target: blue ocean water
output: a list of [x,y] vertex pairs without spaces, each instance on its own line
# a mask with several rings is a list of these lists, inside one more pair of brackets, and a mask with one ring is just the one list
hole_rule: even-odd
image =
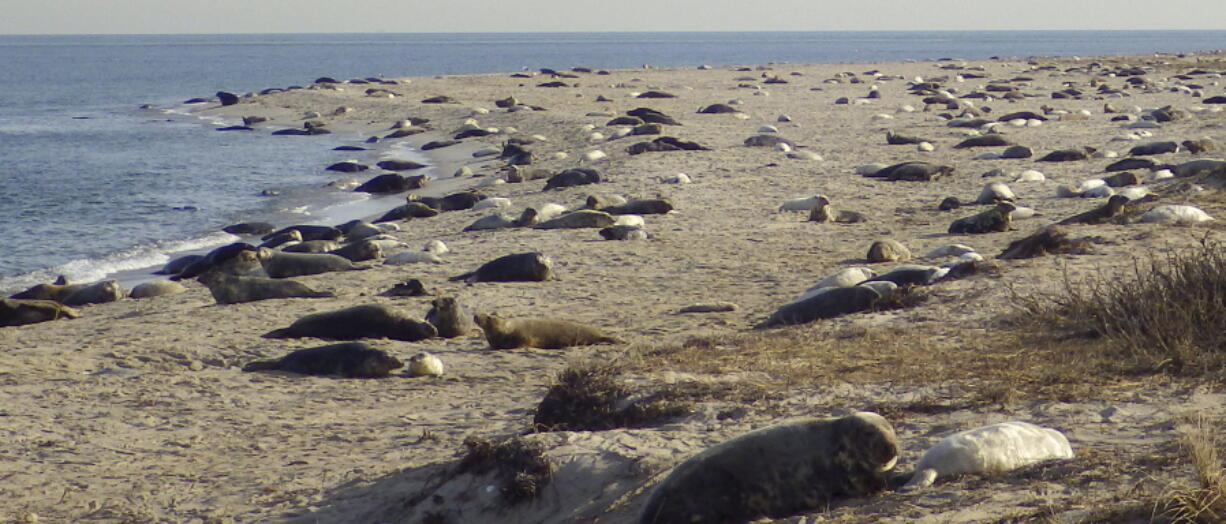
[[[753,64],[769,62],[829,63],[1002,56],[1106,55],[1207,50],[1226,47],[1226,31],[1005,31],[997,32],[892,32],[361,34],[28,36],[0,35],[0,191],[0,293],[65,274],[72,280],[94,280],[115,271],[160,265],[176,252],[221,244],[233,239],[216,231],[226,224],[275,216],[358,196],[330,194],[320,186],[335,178],[321,169],[346,155],[329,150],[346,137],[273,137],[265,134],[213,132],[214,123],[202,121],[181,111],[180,101],[222,90],[241,93],[310,82],[321,75],[341,78],[502,72],[530,68],[671,66]],[[265,188],[280,191],[278,198],[258,196]]]

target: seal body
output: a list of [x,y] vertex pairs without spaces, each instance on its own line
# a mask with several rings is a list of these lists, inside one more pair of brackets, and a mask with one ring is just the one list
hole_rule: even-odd
[[585,209],[581,209],[535,225],[534,229],[557,229],[580,228],[601,228],[613,226],[617,220],[610,214],[605,212]]
[[250,362],[242,368],[246,372],[275,370],[310,375],[337,375],[348,378],[380,378],[388,376],[391,371],[405,366],[401,361],[380,350],[362,343],[342,343],[298,350],[290,353],[279,359]]
[[473,317],[475,322],[483,331],[492,349],[513,349],[523,347],[535,347],[545,349],[558,349],[573,346],[600,344],[620,344],[622,340],[605,335],[598,329],[578,323],[560,320],[533,318],[506,319],[492,315],[478,314]]
[[549,178],[546,183],[544,190],[557,189],[568,187],[597,183],[601,182],[601,178],[598,172],[594,170],[586,168],[572,168],[557,174]]
[[442,361],[436,356],[427,352],[421,352],[410,358],[409,363],[408,375],[411,377],[430,376],[442,376],[444,373],[444,366]]
[[230,244],[216,248],[185,267],[170,279],[177,280],[194,278],[210,270],[222,270],[235,274],[243,274],[259,267],[259,261],[254,257],[257,247],[247,243],[240,242]]
[[261,248],[258,253],[259,262],[270,277],[275,278],[283,278],[318,274],[328,272],[358,269],[351,261],[341,256],[332,254],[292,253],[277,252],[266,248]]
[[52,300],[16,299],[0,299],[0,327],[25,325],[55,320],[63,318],[76,318],[80,316],[77,311]]
[[880,294],[872,288],[856,285],[857,286],[828,288],[819,292],[806,293],[806,297],[782,306],[763,322],[757,325],[754,329],[763,329],[773,327],[806,323],[821,319],[825,319],[868,310],[880,298]]
[[432,300],[432,307],[425,316],[425,320],[436,328],[438,336],[445,338],[453,338],[465,336],[477,326],[473,325],[471,314],[452,297],[440,297]]
[[647,200],[636,200],[617,205],[605,207],[599,210],[612,215],[634,215],[657,214],[666,214],[674,209],[673,205],[666,200],[660,199],[649,199]]
[[947,231],[952,234],[979,234],[1008,231],[1011,225],[1012,213],[1017,207],[1011,203],[1007,202],[1000,202],[992,209],[968,217],[964,217],[954,221]]
[[410,342],[432,338],[437,335],[437,330],[431,324],[414,319],[390,307],[383,305],[361,305],[344,309],[307,315],[293,322],[289,327],[275,330],[265,334],[264,338],[297,338],[310,337],[340,340],[352,340],[364,338],[385,338]]
[[243,277],[230,275],[220,272],[209,272],[199,278],[200,282],[206,286],[218,304],[232,304],[271,299],[292,298],[318,298],[335,297],[333,293],[316,291],[298,282],[258,277]]
[[890,423],[876,413],[859,412],[845,417],[825,420],[807,419],[779,425],[748,433],[708,449],[678,465],[652,492],[642,510],[639,524],[742,523],[764,517],[781,518],[805,511],[819,510],[840,499],[870,495],[886,489],[888,472],[896,462],[901,447]]
[[117,301],[124,297],[125,293],[116,280],[108,279],[96,283],[80,285],[69,285],[65,287],[59,301],[67,306],[76,306],[90,304],[98,304]]
[[1122,195],[1115,195],[1110,197],[1104,205],[1059,221],[1057,225],[1086,224],[1097,224],[1122,213],[1125,206],[1129,201],[1129,197]]
[[549,280],[552,276],[552,262],[550,258],[540,253],[533,252],[503,256],[482,265],[476,271],[452,277],[450,281],[485,282],[540,281]]
[[161,275],[176,275],[192,264],[204,258],[204,255],[191,254],[174,259],[167,263],[160,269],[153,274]]
[[129,296],[134,299],[157,297],[158,296],[177,294],[185,292],[186,288],[179,283],[165,280],[140,283],[133,287],[129,293]]
[[1019,421],[1011,421],[989,425],[960,432],[945,438],[927,451],[920,460],[911,479],[903,489],[914,489],[930,485],[939,477],[968,473],[998,473],[1046,460],[1074,458],[1074,454],[1066,437],[1058,431]]
[[383,258],[384,254],[382,249],[379,243],[373,240],[363,240],[354,242],[328,252],[327,254],[339,256],[352,262],[356,262],[372,260]]

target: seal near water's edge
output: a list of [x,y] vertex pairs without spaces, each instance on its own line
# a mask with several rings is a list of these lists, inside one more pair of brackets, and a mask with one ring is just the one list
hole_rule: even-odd
[[322,298],[335,297],[334,293],[315,291],[300,283],[289,280],[274,279],[270,278],[233,276],[222,272],[210,271],[199,277],[198,281],[207,287],[217,304],[232,304],[271,299],[292,298]]
[[0,327],[25,325],[55,320],[63,318],[77,318],[81,315],[75,310],[52,300],[14,299],[0,299]]

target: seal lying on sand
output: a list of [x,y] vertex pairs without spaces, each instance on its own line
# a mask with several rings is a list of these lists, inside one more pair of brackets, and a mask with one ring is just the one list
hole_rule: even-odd
[[248,363],[241,369],[245,372],[264,371],[282,371],[310,375],[337,375],[348,378],[378,378],[387,377],[392,370],[405,367],[400,360],[363,343],[342,343],[298,350],[292,352],[279,359],[256,361]]
[[584,209],[581,209],[535,225],[534,229],[560,229],[583,228],[601,228],[613,226],[617,221],[607,212]]
[[243,277],[230,275],[220,272],[211,271],[199,277],[198,281],[206,286],[218,304],[232,304],[271,299],[292,298],[320,298],[335,297],[334,293],[315,291],[300,283],[292,281],[258,277]]
[[133,287],[129,293],[130,298],[137,299],[146,298],[183,293],[187,290],[184,286],[176,282],[165,280],[140,283]]
[[410,342],[431,338],[437,335],[437,330],[431,324],[414,319],[390,307],[383,305],[361,305],[344,309],[307,315],[293,322],[289,327],[272,331],[262,336],[266,338],[297,338],[310,337],[340,340],[351,340],[365,338],[385,338]]
[[472,322],[470,313],[452,297],[440,297],[432,301],[432,307],[425,316],[425,320],[436,328],[439,337],[450,338],[465,336],[476,327]]
[[487,314],[475,314],[473,320],[483,331],[492,349],[511,349],[523,347],[535,347],[545,349],[558,349],[573,346],[600,344],[621,344],[625,341],[603,334],[599,329],[569,321],[534,318],[507,319]]
[[754,329],[764,329],[773,327],[806,323],[821,319],[825,319],[868,310],[881,296],[877,291],[869,287],[856,285],[849,287],[837,287],[813,294],[806,293],[807,297],[782,306],[763,322],[757,325]]
[[805,419],[754,431],[712,447],[678,465],[653,491],[644,506],[639,520],[640,524],[743,523],[763,517],[782,518],[802,512],[822,510],[839,499],[867,496],[882,491],[887,487],[887,475],[896,462],[901,447],[890,423],[876,413],[858,412],[845,417],[827,420]]
[[62,277],[55,284],[38,284],[22,292],[15,294],[9,297],[15,299],[52,300],[67,306],[75,306],[91,304],[98,304],[120,300],[125,294],[117,280],[110,279],[90,284],[68,284]]
[[963,431],[947,437],[928,450],[919,461],[909,482],[903,487],[904,491],[929,486],[939,477],[968,473],[999,473],[1046,460],[1074,458],[1074,454],[1066,437],[1058,431],[1019,421],[1009,421]]
[[206,255],[185,267],[169,279],[177,281],[194,278],[210,270],[223,270],[235,274],[242,274],[253,270],[259,267],[259,262],[254,255],[258,248],[248,243],[238,242],[215,248]]
[[77,318],[81,315],[75,310],[52,300],[14,299],[0,299],[0,327],[25,325],[55,320],[63,318]]
[[1129,201],[1129,197],[1122,195],[1112,195],[1105,204],[1096,208],[1065,219],[1056,223],[1059,225],[1086,224],[1098,224],[1108,219],[1119,215]]
[[1015,205],[1009,202],[1000,202],[993,208],[975,215],[958,219],[951,224],[948,230],[949,234],[978,234],[1008,231],[1011,225],[1012,217],[1012,212],[1016,209]]
[[268,275],[273,278],[283,278],[318,274],[326,272],[365,269],[364,267],[355,266],[351,261],[338,255],[328,254],[300,253],[287,253],[274,251],[266,248],[260,248],[258,255],[260,263]]
[[482,265],[475,271],[449,278],[450,281],[485,282],[540,281],[549,280],[552,276],[552,262],[550,258],[540,253],[533,252],[503,256]]

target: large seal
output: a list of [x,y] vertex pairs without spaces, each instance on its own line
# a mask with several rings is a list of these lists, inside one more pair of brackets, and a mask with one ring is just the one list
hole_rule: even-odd
[[757,325],[754,329],[764,329],[773,327],[806,323],[821,319],[826,319],[869,310],[882,295],[871,287],[857,285],[849,287],[839,287],[821,288],[812,292],[807,292],[802,299],[783,305],[764,321]]
[[176,275],[180,273],[185,269],[194,263],[204,258],[204,255],[194,254],[190,254],[179,257],[166,263],[162,268],[152,274],[163,275]]
[[63,318],[77,318],[81,315],[75,310],[52,300],[14,299],[0,299],[0,327],[25,325],[55,320]]
[[129,293],[129,297],[134,299],[149,298],[166,295],[171,295],[186,292],[186,288],[177,282],[166,280],[160,280],[141,283],[133,287]]
[[1004,232],[1009,230],[1012,220],[1012,212],[1017,209],[1015,205],[1009,202],[1000,202],[993,208],[975,215],[958,219],[951,224],[948,230],[949,234],[981,234],[995,232]]
[[1072,459],[1074,454],[1066,437],[1058,431],[1019,421],[1009,421],[985,426],[960,432],[945,438],[927,451],[920,460],[910,480],[902,489],[909,490],[931,485],[938,477],[968,473],[999,473],[1034,463],[1055,459]]
[[476,327],[472,320],[471,314],[452,297],[440,297],[432,300],[432,307],[425,316],[425,321],[431,324],[435,327],[439,337],[448,338],[454,338],[467,335]]
[[612,215],[624,215],[631,214],[635,215],[656,214],[666,214],[674,209],[673,205],[668,201],[663,199],[647,199],[645,200],[635,200],[622,204],[605,207],[599,210]]
[[477,270],[450,278],[451,281],[486,282],[537,281],[546,281],[552,277],[552,261],[549,257],[537,252],[506,255],[481,265]]
[[331,292],[315,291],[300,283],[292,281],[258,277],[243,277],[230,275],[222,272],[210,271],[197,279],[206,286],[218,304],[232,304],[271,299],[292,298],[325,298],[336,296]]
[[401,361],[380,350],[362,343],[343,343],[296,350],[279,359],[256,361],[248,363],[241,369],[246,372],[263,371],[282,371],[310,375],[337,375],[348,378],[386,378],[392,370],[405,367]]
[[535,318],[506,319],[489,314],[476,314],[473,320],[483,331],[492,349],[513,349],[523,347],[533,347],[545,349],[558,349],[573,346],[600,344],[619,344],[625,341],[604,334],[597,328],[569,321]]
[[373,240],[362,240],[353,242],[328,252],[327,254],[339,256],[353,262],[357,262],[373,260],[383,258],[384,254],[381,245],[377,242]]
[[414,319],[390,307],[383,305],[361,305],[344,309],[307,315],[293,322],[289,327],[275,330],[265,334],[264,338],[295,338],[310,337],[340,340],[351,340],[365,338],[385,338],[410,342],[431,338],[437,335],[437,331],[431,324]]
[[122,299],[126,294],[114,278],[90,284],[73,284],[62,286],[59,291],[61,296],[57,300],[67,306],[75,306],[113,302]]
[[1086,224],[1098,224],[1122,213],[1125,206],[1129,201],[1129,197],[1122,195],[1114,195],[1109,198],[1107,202],[1103,205],[1082,213],[1067,218],[1058,222],[1057,225]]
[[254,255],[258,248],[248,243],[238,242],[216,248],[170,277],[171,280],[180,280],[194,278],[210,270],[220,269],[235,274],[243,274],[259,267],[259,261]]
[[539,223],[532,227],[536,229],[560,229],[583,228],[603,228],[612,226],[616,223],[616,219],[611,215],[603,211],[598,211],[586,209],[581,209],[544,222]]
[[639,524],[741,523],[764,517],[781,518],[807,511],[821,510],[840,499],[870,495],[884,490],[888,482],[888,473],[896,463],[901,446],[890,423],[876,413],[859,412],[845,417],[833,419],[804,419],[751,432],[708,449],[678,465],[652,492],[642,510]]
[[811,208],[808,221],[815,222],[860,223],[867,220],[863,214],[858,212],[842,210],[835,210],[830,204],[829,198],[824,195],[817,195]]
[[267,240],[292,230],[297,230],[302,237],[301,241],[318,240],[339,240],[344,234],[338,229],[330,226],[310,225],[294,225],[263,236],[261,240]]
[[273,278],[283,278],[318,274],[327,272],[366,269],[354,265],[351,261],[338,255],[330,254],[296,253],[287,253],[274,251],[266,248],[260,248],[258,255],[260,263],[269,276]]
[[567,187],[597,183],[601,182],[601,177],[597,171],[587,168],[573,168],[564,171],[549,178],[546,183],[544,190],[559,189]]

